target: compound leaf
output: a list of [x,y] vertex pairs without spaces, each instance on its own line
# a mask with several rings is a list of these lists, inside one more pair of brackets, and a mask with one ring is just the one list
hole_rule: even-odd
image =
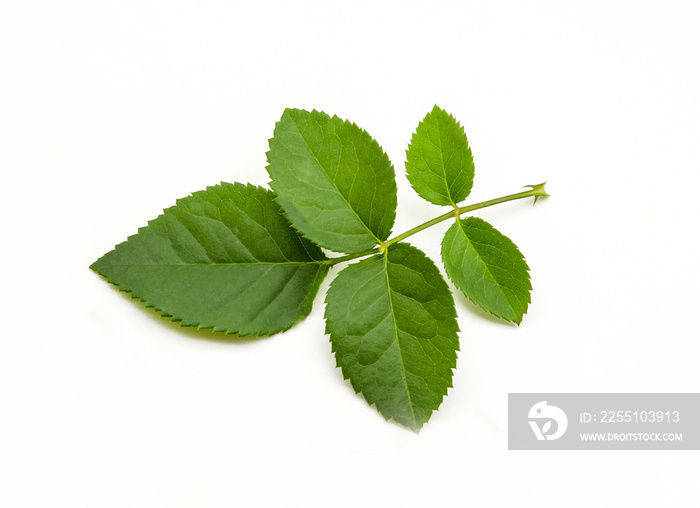
[[339,252],[358,253],[371,248],[388,238],[394,223],[397,201],[394,169],[386,154],[372,137],[354,124],[321,112],[286,109],[276,126],[267,156],[270,185],[277,195],[277,199],[293,226],[305,236],[324,248]]
[[255,186],[223,183],[179,200],[176,204],[94,263],[91,268],[125,291],[182,325],[244,335],[270,335],[287,329],[308,315],[320,284],[329,270],[322,251],[291,228],[275,201],[271,191]]
[[475,303],[496,316],[519,324],[527,310],[530,299],[531,284],[528,272],[529,268],[523,256],[514,243],[488,223],[476,217],[459,220],[447,231],[443,240],[441,252],[444,265],[448,276],[465,295]]
[[423,252],[407,244],[398,243],[390,246],[385,254],[376,255],[349,266],[339,273],[330,286],[326,300],[326,322],[337,364],[357,393],[361,392],[369,404],[374,404],[382,415],[418,432],[441,403],[452,383],[453,369],[456,365],[458,343],[456,313],[451,292],[436,266]]
[[474,176],[473,156],[464,131],[456,119],[441,109],[435,106],[419,125],[413,135],[407,151],[406,169],[408,178],[415,191],[426,200],[437,205],[455,205],[465,199],[471,190]]

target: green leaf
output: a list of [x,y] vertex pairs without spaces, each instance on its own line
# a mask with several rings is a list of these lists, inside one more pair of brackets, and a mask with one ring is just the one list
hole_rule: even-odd
[[470,217],[463,220],[459,220],[446,232],[442,245],[442,258],[448,276],[467,297],[486,310],[499,317],[519,324],[527,310],[530,299],[531,285],[527,265],[523,256],[514,243],[488,223],[476,217]]
[[376,255],[349,266],[334,279],[327,294],[326,322],[337,364],[357,393],[361,392],[370,405],[374,404],[382,415],[416,431],[420,430],[440,404],[452,382],[453,369],[456,365],[458,345],[456,313],[451,292],[434,263],[414,246],[399,243],[390,246],[385,254]]
[[394,221],[397,201],[394,169],[387,156],[368,133],[351,123],[321,112],[287,109],[276,126],[267,156],[270,185],[277,195],[277,199],[294,227],[305,236],[322,247],[339,252],[357,253],[370,249],[389,237]]
[[275,202],[273,193],[260,187],[223,183],[182,199],[123,243],[94,263],[91,268],[125,291],[183,325],[243,335],[269,335],[285,330],[308,315],[320,284],[329,270],[322,251],[291,228]]
[[408,178],[415,191],[426,200],[437,205],[455,205],[465,199],[471,191],[474,175],[473,156],[463,129],[455,118],[436,106],[419,125],[411,140],[407,153],[406,169]]

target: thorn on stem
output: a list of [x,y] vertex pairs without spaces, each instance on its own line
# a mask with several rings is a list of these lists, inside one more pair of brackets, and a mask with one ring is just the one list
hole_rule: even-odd
[[533,185],[527,185],[523,187],[530,187],[532,190],[532,194],[535,198],[533,204],[534,205],[540,197],[549,197],[550,195],[545,190],[545,184],[548,182],[542,182],[544,183]]

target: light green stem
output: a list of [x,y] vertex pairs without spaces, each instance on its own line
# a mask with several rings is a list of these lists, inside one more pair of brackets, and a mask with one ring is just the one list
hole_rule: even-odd
[[534,197],[536,202],[539,197],[545,197],[549,196],[544,189],[546,182],[536,185],[528,185],[531,189],[529,190],[462,207],[455,206],[453,210],[413,228],[386,241],[379,247],[356,254],[352,254],[327,260],[326,262],[331,265],[374,254],[384,252],[389,245],[403,240],[413,235],[434,225],[454,217],[458,217],[465,213],[506,202],[530,197]]
[[549,196],[544,189],[545,182],[537,185],[528,185],[531,189],[526,191],[462,207],[456,207],[451,211],[407,231],[387,241],[385,245],[387,246],[400,241],[434,225],[453,217],[457,217],[468,212],[506,202],[531,197],[535,197],[535,203],[537,198]]
[[346,255],[341,257],[333,258],[328,259],[322,262],[322,264],[328,264],[332,266],[336,264],[367,256],[381,252],[379,247],[359,253]]

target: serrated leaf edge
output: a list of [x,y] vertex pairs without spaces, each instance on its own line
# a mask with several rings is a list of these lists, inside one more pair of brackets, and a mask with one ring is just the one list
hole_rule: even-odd
[[[444,393],[440,402],[436,408],[430,410],[430,414],[426,421],[418,425],[412,403],[411,410],[415,427],[410,427],[405,425],[391,417],[386,417],[377,407],[375,402],[370,403],[361,389],[356,387],[350,378],[345,369],[340,363],[336,355],[337,351],[336,346],[333,342],[327,319],[324,311],[324,318],[326,322],[325,330],[325,334],[329,336],[329,340],[336,365],[341,371],[344,380],[349,381],[351,386],[356,394],[361,395],[370,408],[374,408],[384,419],[418,434],[430,420],[433,414],[438,411],[450,389],[454,388],[453,382],[456,365],[460,353],[459,340],[455,352],[455,366],[450,368],[452,375],[449,379]],[[382,253],[376,254],[363,259],[355,263],[352,263],[344,268],[354,265],[358,265],[380,256],[384,258],[387,287],[391,293],[391,287],[388,281],[388,249]],[[461,332],[457,317],[456,308],[454,317],[456,326],[455,333],[458,337]],[[405,376],[405,369],[402,370],[402,377],[410,402],[411,398]],[[328,290],[324,298],[324,305],[328,305],[328,296],[330,289],[336,279],[334,278],[331,282]],[[396,245],[409,245],[425,255],[426,258],[432,260],[421,250],[407,242],[402,242]],[[390,299],[392,310],[392,318],[394,322],[394,328],[398,330],[395,319],[393,309],[393,301]],[[445,280],[436,265],[435,265],[440,277]],[[450,294],[453,293],[444,281]],[[398,341],[398,332],[396,341]]]
[[[446,267],[445,268],[445,273],[452,284],[473,304],[489,314],[497,318],[507,322],[516,324],[519,327],[524,316],[526,315],[531,303],[531,296],[532,286],[527,294],[527,308],[521,315],[519,320],[515,319],[510,319],[495,313],[474,300],[452,279]],[[516,246],[517,251],[519,252],[524,263],[527,268],[528,279],[531,287],[530,268],[526,261],[524,256]],[[442,258],[442,248],[443,250],[446,234],[445,234],[441,243],[441,256],[444,266],[444,258]],[[514,245],[515,245],[510,238],[494,228],[503,236],[509,240]],[[457,221],[466,220],[457,218]],[[470,244],[471,242],[467,236],[467,240]],[[460,231],[464,231],[460,226]]]
[[[169,322],[177,324],[182,328],[193,328],[204,331],[210,330],[214,333],[218,332],[227,335],[235,335],[239,337],[268,337],[288,330],[308,316],[312,309],[313,304],[319,289],[309,303],[308,312],[301,312],[289,326],[278,330],[267,330],[261,333],[241,333],[241,331],[214,325],[203,325],[199,323],[183,323],[181,318],[172,315],[165,309],[157,307],[146,299],[130,290],[123,289],[121,284],[115,281],[97,268],[98,263],[111,252],[125,244],[138,235],[155,221],[164,217],[167,210],[179,205],[181,201],[195,196],[200,193],[207,192],[217,187],[216,185],[208,186],[203,190],[192,192],[187,196],[176,199],[175,205],[167,208],[155,218],[148,221],[146,225],[139,228],[136,233],[128,236],[126,240],[115,245],[113,249],[104,254],[88,267],[105,279],[109,283],[117,288],[119,292],[127,293],[133,299],[143,303],[145,308],[152,309],[162,318],[169,319]],[[319,286],[329,271],[328,259],[324,255],[324,259],[305,263],[269,263],[273,264],[298,264],[302,266],[315,264],[322,265],[321,269],[317,271],[314,281],[315,286],[320,274],[323,274]],[[245,184],[237,182],[231,183],[221,181],[219,185],[229,185],[235,187],[242,187],[260,189],[272,195],[274,202],[276,196],[274,192],[267,188],[249,183]],[[290,226],[297,236],[313,243],[291,226]],[[302,246],[309,256],[312,257],[305,246],[302,241]]]
[[[461,128],[467,141],[467,148],[472,158],[472,165],[473,163],[473,153],[471,147],[468,142],[464,128],[458,120],[454,116],[438,106],[434,105],[433,109],[421,120],[412,135],[408,147],[405,151],[406,157],[406,176],[415,192],[423,199],[437,206],[450,206],[457,207],[458,202],[453,199],[452,194],[447,183],[447,176],[445,171],[446,167],[442,153],[442,147],[440,147],[441,157],[443,162],[442,167],[446,193],[450,202],[444,203],[436,203],[422,196],[415,187],[413,178],[409,176],[408,165],[408,154],[413,143],[414,138],[417,134],[419,129],[425,122],[429,115],[439,111],[447,115],[450,119],[454,121],[457,127]],[[465,196],[460,202],[464,201],[469,195],[471,191],[471,186]],[[472,186],[473,184],[473,177],[472,179]]]
[[[203,325],[200,323],[183,323],[181,318],[174,316],[164,309],[158,307],[151,303],[146,299],[134,293],[130,290],[123,289],[119,283],[115,282],[103,273],[93,267],[96,262],[89,267],[119,290],[119,291],[130,295],[131,299],[137,300],[144,304],[144,308],[153,309],[162,318],[169,319],[169,322],[177,324],[182,328],[193,328],[204,331],[209,330],[213,333],[218,332],[227,335],[235,335],[239,337],[269,337],[288,330],[308,316],[311,310],[314,298],[310,301],[309,312],[305,313],[301,312],[294,321],[288,326],[278,330],[270,330],[259,333],[241,333],[237,330],[221,327],[214,325]],[[323,278],[327,273],[328,269],[317,271],[315,283],[321,273],[324,272]],[[315,262],[322,266],[322,262]]]
[[[285,108],[281,118],[275,124],[274,131],[281,122],[285,114],[289,111],[300,111],[312,114],[314,113],[326,115],[332,120],[339,120],[343,123],[357,129],[362,133],[368,136],[373,146],[381,151],[388,161],[394,175],[392,180],[393,188],[393,194],[396,195],[398,191],[396,181],[396,170],[387,153],[374,137],[366,130],[355,123],[346,119],[341,118],[335,114],[332,116],[322,111],[315,109],[309,111],[297,108]],[[392,214],[391,226],[388,230],[385,238],[379,238],[357,214],[355,210],[336,186],[334,182],[329,179],[353,213],[359,222],[376,241],[375,245],[379,245],[385,241],[390,237],[395,225],[396,213],[396,208],[393,209]],[[280,200],[276,192],[274,199],[278,204],[284,216],[294,228],[292,217],[291,218]],[[268,149],[265,153],[266,160],[270,161],[268,156],[272,150],[270,143],[275,138],[273,137],[268,139]],[[272,187],[272,178],[269,172],[269,161],[266,166],[266,170],[270,179],[269,186]],[[334,252],[345,253],[345,252],[326,246],[320,245]],[[294,229],[298,233],[314,243],[318,243],[308,239],[300,230]],[[292,119],[294,123],[296,128],[296,122]]]

